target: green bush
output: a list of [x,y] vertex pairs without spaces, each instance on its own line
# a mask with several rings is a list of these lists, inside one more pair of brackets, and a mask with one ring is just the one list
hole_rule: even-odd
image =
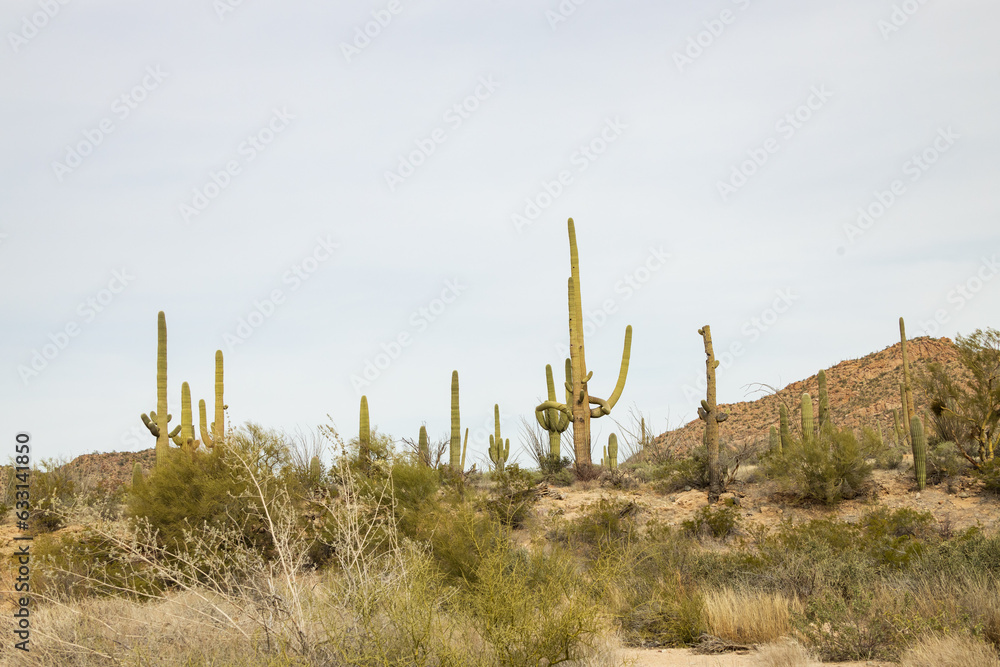
[[581,508],[581,515],[575,519],[567,522],[553,531],[552,537],[562,541],[582,546],[600,551],[613,546],[619,546],[632,540],[637,537],[635,519],[639,508],[633,501],[603,497],[595,503],[588,504]]
[[722,539],[736,533],[740,519],[739,512],[735,506],[729,505],[721,505],[715,508],[711,506],[705,506],[691,519],[683,521],[681,525],[683,531],[689,535],[698,536],[704,535]]
[[955,443],[948,441],[940,441],[928,447],[926,461],[927,483],[936,484],[949,481],[960,476],[967,471],[970,466],[967,460],[963,457]]
[[763,464],[767,475],[782,482],[790,491],[802,499],[832,505],[844,499],[854,498],[864,491],[873,467],[865,461],[871,451],[864,448],[849,429],[839,430],[830,427],[824,429],[820,434],[804,443],[795,442],[780,453],[772,452],[765,457]]
[[501,471],[493,474],[493,486],[489,496],[485,503],[485,507],[491,516],[506,526],[514,529],[523,527],[537,498],[537,494],[535,490],[536,479],[529,471],[521,469],[517,464],[512,464]]
[[52,532],[62,527],[64,523],[60,508],[74,497],[75,484],[66,472],[63,466],[54,461],[44,460],[40,469],[32,470],[30,474],[31,497],[30,526],[38,532]]

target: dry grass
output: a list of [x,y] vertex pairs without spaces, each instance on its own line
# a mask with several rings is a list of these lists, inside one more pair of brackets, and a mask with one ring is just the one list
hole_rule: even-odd
[[981,640],[963,636],[945,636],[935,635],[922,640],[904,652],[901,658],[901,667],[1000,667],[1000,660],[992,647]]
[[805,647],[790,638],[759,647],[758,651],[754,656],[754,663],[760,667],[811,667],[820,664],[809,652]]
[[735,643],[761,644],[775,641],[791,632],[790,600],[778,593],[767,593],[751,591],[736,591],[727,588],[705,594],[703,616],[708,633]]

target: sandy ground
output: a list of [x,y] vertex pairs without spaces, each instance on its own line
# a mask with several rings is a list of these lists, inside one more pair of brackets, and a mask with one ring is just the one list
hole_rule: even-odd
[[[760,663],[756,659],[754,654],[697,655],[686,649],[635,649],[622,651],[622,657],[628,660],[635,660],[632,664],[636,667],[759,667]],[[821,664],[838,665],[845,667],[888,667],[894,663],[870,661],[868,662],[823,663]]]

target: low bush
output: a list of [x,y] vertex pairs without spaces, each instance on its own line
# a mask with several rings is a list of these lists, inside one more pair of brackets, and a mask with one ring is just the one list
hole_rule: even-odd
[[722,539],[734,534],[738,531],[739,518],[739,512],[735,506],[722,504],[716,507],[706,506],[697,512],[692,519],[686,520],[681,523],[682,528],[688,535],[712,537]]

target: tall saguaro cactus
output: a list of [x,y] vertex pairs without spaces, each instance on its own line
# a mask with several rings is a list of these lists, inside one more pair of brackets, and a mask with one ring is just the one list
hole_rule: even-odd
[[912,432],[910,420],[915,415],[912,386],[906,343],[906,337],[904,320],[901,316],[899,319],[899,326],[901,342],[901,351],[903,366],[903,374],[904,378],[903,385],[902,398],[905,408],[904,414],[907,418],[904,421],[909,436]]
[[[561,404],[557,401],[552,369],[551,365],[546,365],[547,401],[535,409],[536,420],[549,434],[549,453],[552,458],[557,461],[561,459],[561,435],[569,426],[572,414],[567,406],[572,405],[572,367],[570,358],[565,360],[566,388],[566,404]],[[555,407],[542,407],[544,406],[557,406]]]
[[167,405],[167,334],[164,311],[159,311],[158,316],[157,343],[157,404],[156,411],[141,415],[142,421],[156,439],[155,451],[157,464],[163,463],[168,455],[169,449],[169,440],[180,433],[181,427],[177,426],[173,432],[168,433],[168,424],[171,419]]
[[803,444],[807,444],[812,440],[814,428],[813,406],[811,396],[807,393],[803,393],[801,397],[801,423]]
[[925,487],[926,481],[926,458],[927,446],[923,426],[918,416],[912,416],[910,425],[915,476],[917,484],[918,490],[922,491]]
[[579,261],[574,221],[571,217],[568,221],[568,229],[570,245],[571,273],[568,284],[570,348],[571,370],[571,401],[567,406],[548,400],[535,410],[553,408],[559,409],[571,416],[573,423],[574,447],[577,466],[591,465],[590,419],[609,415],[623,391],[628,369],[632,331],[630,325],[626,327],[624,347],[618,380],[611,396],[606,401],[589,393],[588,383],[592,376],[586,369]]
[[698,415],[705,423],[705,442],[708,452],[709,480],[709,489],[708,496],[709,502],[715,502],[723,492],[719,460],[719,449],[718,424],[726,420],[728,415],[717,411],[716,394],[716,370],[720,363],[715,357],[709,325],[705,325],[697,331],[703,338],[706,355],[706,372],[707,382],[706,399],[701,401],[701,406],[698,410]]
[[489,448],[488,453],[496,471],[502,473],[506,462],[508,460],[510,444],[508,439],[504,441],[501,435],[499,406],[495,403],[495,435],[489,435]]
[[223,441],[225,436],[225,410],[229,407],[224,404],[224,378],[223,355],[222,350],[217,350],[215,354],[215,420],[210,427],[206,427],[206,407],[204,399],[199,400],[199,415],[202,440],[207,448],[211,448]]
[[368,404],[367,397],[363,395],[361,398],[360,407],[359,444],[359,460],[362,470],[367,470],[370,462],[370,425]]
[[457,471],[461,471],[465,468],[462,461],[461,438],[460,411],[459,402],[459,378],[457,370],[454,370],[452,374],[451,387],[451,431],[449,447],[449,464],[452,469]]

